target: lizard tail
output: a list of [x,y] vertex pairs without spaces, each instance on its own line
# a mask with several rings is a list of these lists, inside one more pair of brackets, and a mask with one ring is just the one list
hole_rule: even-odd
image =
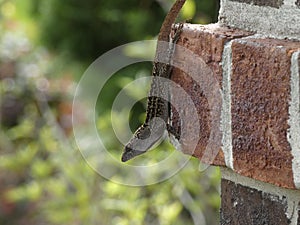
[[175,21],[180,11],[186,0],[176,0],[176,1],[170,10],[165,19],[161,27],[158,37],[158,41],[164,41],[168,42],[169,40],[169,35],[171,32],[172,25]]

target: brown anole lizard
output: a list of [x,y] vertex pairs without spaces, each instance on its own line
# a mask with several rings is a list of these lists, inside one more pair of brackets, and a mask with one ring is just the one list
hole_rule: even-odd
[[[170,64],[175,44],[179,38],[182,28],[182,23],[178,26],[173,37],[169,41],[172,25],[175,21],[181,9],[185,2],[185,0],[176,0],[176,1],[166,16],[159,33],[158,38],[158,43],[155,56],[152,74],[152,80],[150,92],[147,101],[147,108],[145,121],[136,131],[125,147],[121,160],[125,162],[149,150],[163,135],[166,130],[178,139],[181,137],[170,124],[170,104],[167,98],[158,96],[169,96],[169,88],[168,90],[159,78],[170,79],[172,68]],[[161,49],[160,42],[171,42],[169,49]],[[162,63],[157,60],[162,54],[166,55],[167,59],[169,63]],[[168,92],[162,95],[158,92]]]

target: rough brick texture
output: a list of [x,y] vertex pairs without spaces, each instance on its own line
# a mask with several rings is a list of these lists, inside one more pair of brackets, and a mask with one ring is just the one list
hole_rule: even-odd
[[[221,220],[221,225],[291,225],[291,222],[286,213],[288,208],[287,198],[265,193],[249,187],[241,185],[225,179],[222,179],[221,184],[221,214],[220,218]],[[300,225],[299,220],[298,221],[298,225]]]
[[[225,43],[233,39],[249,35],[249,33],[238,30],[235,30],[223,27],[219,27],[216,23],[212,25],[203,26],[197,25],[185,25],[183,32],[178,43],[180,45],[190,50],[201,57],[211,69],[214,77],[221,87],[222,73],[222,65],[221,65],[223,50]],[[207,99],[203,92],[201,91],[201,87],[189,76],[178,69],[174,68],[172,76],[172,80],[174,81],[184,88],[184,89],[192,99],[197,109],[200,127],[200,136],[198,137],[199,141],[195,151],[193,155],[201,159],[209,138],[211,130],[210,123],[211,125],[210,111]],[[176,111],[185,111],[187,116],[189,116],[189,114],[186,110],[190,108],[183,96],[179,95],[175,89],[172,94],[172,98],[175,101],[180,102],[180,107]],[[219,151],[219,153],[212,163],[216,165],[225,165],[222,151]],[[173,110],[173,125],[179,129],[180,125],[178,113]],[[195,126],[190,120],[186,120],[188,126]],[[187,147],[182,149],[185,153],[189,146],[185,146]],[[203,69],[199,68],[199,73],[201,73]],[[175,54],[175,58],[180,57]],[[205,162],[211,164],[211,163],[204,160]],[[187,135],[193,135],[192,133]],[[182,59],[183,61],[187,59]]]
[[[291,58],[293,53],[300,50],[300,42],[298,41],[248,37],[251,33],[219,26],[215,24],[205,26],[188,24],[184,26],[183,33],[177,43],[200,56],[212,72],[207,75],[204,68],[197,68],[197,75],[205,77],[211,76],[218,84],[221,92],[223,79],[222,63],[230,63],[231,67],[229,84],[231,89],[230,98],[231,98],[230,127],[232,142],[232,153],[226,151],[227,156],[232,156],[233,168],[239,174],[283,187],[295,189],[292,164],[293,157],[288,136],[290,115],[289,110],[291,98]],[[197,146],[194,152],[189,151],[189,142],[181,145],[183,152],[194,156],[209,164],[225,166],[224,155],[220,145],[216,151],[216,157],[211,161],[204,157],[211,133],[212,127],[211,108],[206,95],[203,90],[203,86],[181,70],[174,68],[172,75],[172,80],[182,87],[191,98],[196,109],[199,122],[199,133]],[[173,109],[171,118],[174,127],[180,131],[182,121],[178,112],[184,112],[186,128],[195,126],[193,115],[188,112],[192,107],[180,93],[175,88],[172,92],[172,101],[179,102],[179,108]],[[231,61],[224,62],[224,45],[231,41]],[[181,58],[180,53],[175,52],[174,61],[186,62],[192,59]],[[186,131],[186,136],[192,136],[195,134]],[[221,107],[221,103],[216,100],[215,104]],[[188,65],[193,68],[193,63]]]
[[251,177],[285,187],[293,188],[292,159],[291,150],[287,138],[289,113],[288,112],[290,96],[290,76],[291,54],[295,51],[300,48],[300,42],[284,41],[269,39],[249,39],[234,41],[232,45],[232,73],[231,80],[232,102],[232,134],[234,165],[234,169],[245,176]]

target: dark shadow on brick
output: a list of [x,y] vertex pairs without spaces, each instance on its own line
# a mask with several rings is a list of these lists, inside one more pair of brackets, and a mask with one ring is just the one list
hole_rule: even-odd
[[300,204],[299,202],[298,209],[298,218],[297,225],[300,225]]
[[255,189],[240,185],[228,180],[222,179],[221,184],[221,213],[220,217],[221,219],[220,224],[223,225],[289,225],[290,222],[285,213],[287,209],[287,200],[284,196],[282,199],[278,196],[262,192]]

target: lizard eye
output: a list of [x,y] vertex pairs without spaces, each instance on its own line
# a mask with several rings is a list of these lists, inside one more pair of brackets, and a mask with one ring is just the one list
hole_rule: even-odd
[[140,128],[137,132],[137,136],[138,138],[143,140],[149,137],[151,133],[150,129],[147,125],[147,127],[145,127],[144,126]]

